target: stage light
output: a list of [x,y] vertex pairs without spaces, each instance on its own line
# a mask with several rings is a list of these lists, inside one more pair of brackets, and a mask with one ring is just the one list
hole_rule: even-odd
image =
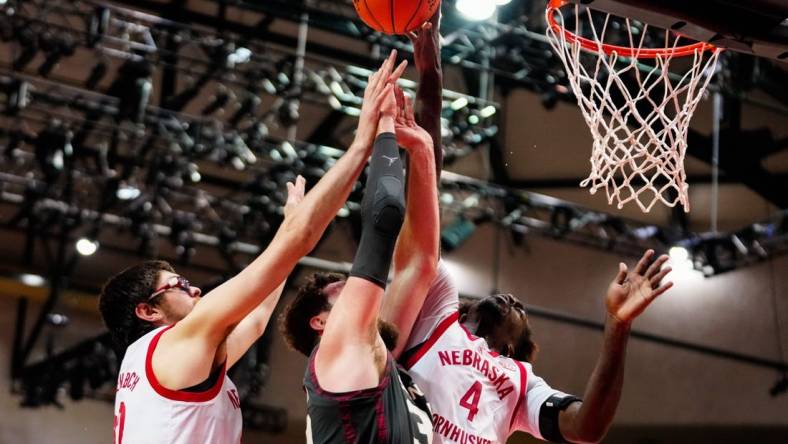
[[97,250],[99,245],[97,241],[86,238],[80,238],[76,243],[76,248],[78,253],[83,256],[90,256],[94,254]]
[[235,65],[247,63],[251,60],[252,52],[247,48],[243,47],[239,47],[232,53],[227,56],[227,65],[231,68],[235,66]]
[[483,118],[488,118],[494,115],[497,111],[497,110],[494,106],[490,105],[480,110],[480,116]]
[[35,274],[29,274],[26,273],[19,275],[19,278],[22,283],[28,286],[35,287],[43,287],[46,283],[45,278],[39,275]]
[[489,19],[495,14],[496,6],[494,2],[487,0],[458,0],[456,4],[457,10],[466,18],[473,21],[481,21]]
[[460,97],[452,102],[450,106],[452,110],[457,111],[467,106],[469,102],[468,102],[467,98],[463,97]]
[[139,189],[133,186],[129,185],[125,185],[118,188],[116,193],[116,197],[121,200],[133,200],[140,196],[141,193]]

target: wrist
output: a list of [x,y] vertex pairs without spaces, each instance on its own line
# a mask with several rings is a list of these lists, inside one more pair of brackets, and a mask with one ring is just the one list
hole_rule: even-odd
[[632,322],[623,320],[620,319],[613,314],[608,312],[605,325],[609,328],[615,331],[624,332],[630,332]]
[[395,120],[393,116],[385,115],[381,115],[378,124],[376,136],[386,132],[395,133]]

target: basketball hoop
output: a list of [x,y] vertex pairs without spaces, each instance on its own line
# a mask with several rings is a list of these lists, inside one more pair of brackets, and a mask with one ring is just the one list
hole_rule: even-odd
[[[615,201],[619,209],[626,203],[633,200],[647,213],[658,200],[671,207],[681,202],[685,211],[690,211],[684,163],[690,119],[714,72],[720,49],[703,42],[679,45],[685,38],[670,30],[661,31],[659,42],[663,47],[653,48],[656,33],[646,25],[638,28],[628,19],[574,4],[574,15],[566,17],[574,20],[574,32],[567,30],[561,7],[568,4],[568,0],[550,0],[546,10],[547,34],[551,45],[564,64],[571,87],[594,140],[591,159],[592,172],[580,185],[589,186],[592,194],[604,187],[610,205]],[[654,66],[645,66],[644,60]]]

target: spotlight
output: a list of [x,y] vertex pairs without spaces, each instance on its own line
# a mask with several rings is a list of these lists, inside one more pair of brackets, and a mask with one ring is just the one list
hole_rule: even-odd
[[15,61],[13,63],[13,71],[20,71],[35,58],[39,48],[38,36],[36,32],[33,28],[30,23],[23,23],[17,30],[17,39],[22,47],[22,51]]
[[116,197],[121,200],[133,200],[140,196],[141,192],[138,188],[130,185],[124,185],[119,187],[116,193]]
[[46,183],[50,185],[54,184],[65,167],[67,160],[73,155],[73,148],[71,144],[71,140],[73,136],[72,132],[62,125],[60,121],[55,120],[45,129],[39,134],[35,141],[35,156],[40,168],[44,175]]
[[96,240],[85,238],[80,238],[76,243],[77,252],[83,256],[90,256],[94,254],[97,250],[99,246],[98,242]]
[[136,123],[142,123],[145,112],[149,101],[153,86],[152,81],[153,66],[147,59],[130,59],[119,68],[118,72],[118,76],[108,90],[108,94],[119,98],[118,113],[117,120],[129,119]]
[[25,273],[20,275],[19,276],[20,281],[24,284],[28,286],[35,287],[43,287],[46,283],[45,278],[39,275],[35,274],[29,274]]
[[466,18],[473,21],[482,21],[491,18],[494,14],[496,9],[496,5],[493,1],[487,0],[458,0],[456,4],[457,10]]
[[47,77],[58,64],[62,57],[70,57],[75,53],[76,45],[72,36],[68,34],[54,35],[45,32],[41,39],[41,49],[47,54],[44,62],[39,68],[38,73],[43,77]]

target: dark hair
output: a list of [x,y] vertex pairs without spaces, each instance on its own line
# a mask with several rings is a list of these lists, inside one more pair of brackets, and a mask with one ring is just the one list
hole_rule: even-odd
[[[539,348],[533,339],[533,333],[527,315],[526,318],[525,330],[516,340],[513,352],[510,358],[521,361],[533,363]],[[494,310],[482,310],[479,312],[480,320],[479,325],[473,334],[480,337],[484,337],[501,326],[499,316],[497,316]],[[461,318],[466,315],[473,306],[479,304],[484,307],[484,303],[490,300],[489,298],[477,299],[465,298],[461,298],[458,310]]]
[[145,301],[155,290],[159,275],[163,271],[175,272],[171,265],[164,261],[153,260],[144,262],[126,269],[109,279],[103,287],[99,299],[99,310],[105,324],[109,330],[115,345],[120,353],[124,353],[129,345],[154,328],[152,324],[137,317],[135,311],[138,304]]
[[299,288],[295,297],[288,303],[279,319],[279,328],[289,346],[309,357],[318,339],[318,334],[310,325],[311,318],[326,310],[331,308],[324,290],[326,286],[332,283],[344,280],[345,276],[335,273],[328,273],[318,272],[309,277],[304,285]]

